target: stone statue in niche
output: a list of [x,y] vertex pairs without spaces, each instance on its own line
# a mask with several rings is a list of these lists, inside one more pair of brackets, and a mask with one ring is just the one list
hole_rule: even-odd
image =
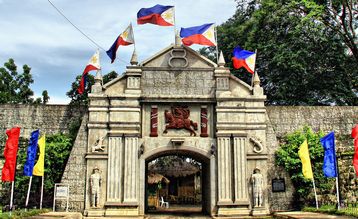
[[104,147],[105,147],[103,143],[103,142],[105,138],[105,136],[102,137],[97,139],[95,143],[92,147],[92,152],[102,152],[104,151]]
[[167,111],[166,109],[164,113],[165,115],[165,123],[169,123],[169,124],[165,126],[164,134],[165,132],[166,134],[168,129],[183,129],[183,128],[189,131],[191,137],[192,135],[196,136],[196,132],[193,130],[197,130],[198,126],[197,123],[189,119],[190,113],[190,109],[186,106],[177,106],[171,108],[171,112]]
[[101,185],[102,181],[98,166],[93,169],[93,172],[90,177],[91,195],[91,206],[95,208],[95,207],[99,207],[100,195],[101,191]]
[[253,189],[253,193],[254,207],[262,207],[263,197],[263,177],[259,168],[255,167],[254,172],[251,177]]

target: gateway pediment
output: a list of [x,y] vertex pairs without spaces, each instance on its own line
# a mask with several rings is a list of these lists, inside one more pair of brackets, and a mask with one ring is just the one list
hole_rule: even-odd
[[139,64],[143,67],[170,68],[212,68],[217,67],[217,64],[208,59],[189,47],[183,46],[175,46],[172,44],[146,60]]

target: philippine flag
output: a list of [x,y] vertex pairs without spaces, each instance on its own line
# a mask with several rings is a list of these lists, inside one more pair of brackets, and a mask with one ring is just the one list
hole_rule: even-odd
[[174,6],[164,6],[158,4],[150,8],[142,8],[138,11],[137,16],[137,24],[144,24],[148,23],[155,24],[161,26],[173,26],[174,24]]
[[133,32],[132,25],[130,24],[123,33],[120,34],[115,41],[111,47],[107,52],[106,50],[107,55],[110,57],[111,61],[112,64],[116,58],[116,54],[117,50],[120,45],[125,46],[130,45],[134,43],[134,37]]
[[244,50],[240,47],[238,46],[234,49],[233,54],[233,59],[232,57],[233,64],[235,69],[238,69],[242,67],[246,68],[251,74],[254,74],[256,57],[256,53],[250,51]]
[[180,36],[184,45],[189,46],[193,44],[197,44],[211,46],[216,46],[215,34],[214,23],[210,23],[208,24],[204,24],[204,25],[186,28],[181,28],[180,35]]
[[77,90],[79,94],[82,94],[84,92],[85,88],[87,75],[89,71],[95,70],[99,70],[100,68],[99,56],[99,52],[98,49],[94,55],[93,55],[89,61],[89,62],[85,68],[82,75],[79,88]]

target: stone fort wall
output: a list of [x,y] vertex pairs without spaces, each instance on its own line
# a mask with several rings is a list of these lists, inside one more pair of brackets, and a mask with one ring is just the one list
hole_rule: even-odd
[[[273,154],[279,145],[278,140],[287,133],[292,132],[306,125],[311,126],[315,131],[320,129],[326,132],[334,130],[339,134],[345,135],[349,135],[352,127],[358,123],[358,107],[340,106],[330,106],[326,107],[316,106],[267,106],[267,145],[270,165],[268,173],[270,183],[272,178],[278,177],[285,178],[286,182],[286,193],[271,193],[271,184],[269,183],[268,192],[268,198],[271,204],[271,210],[292,209],[291,203],[293,189],[288,177],[283,170],[274,166]],[[0,130],[3,135],[6,129],[16,125],[22,126],[21,136],[27,138],[33,130],[38,128],[47,133],[67,132],[71,122],[84,114],[87,109],[82,107],[69,106],[65,105],[41,105],[37,106],[29,105],[20,105],[4,104],[0,106]],[[85,160],[83,156],[87,142],[87,130],[86,126],[87,116],[85,116],[76,140],[63,177],[63,181],[73,186],[76,190],[69,191],[76,196],[75,200],[73,200],[71,208],[74,209],[83,207],[83,203],[80,199],[84,193],[84,188],[82,189],[84,182],[83,176],[77,173],[85,173],[80,169],[85,167]],[[3,156],[1,153],[0,158],[0,164]]]

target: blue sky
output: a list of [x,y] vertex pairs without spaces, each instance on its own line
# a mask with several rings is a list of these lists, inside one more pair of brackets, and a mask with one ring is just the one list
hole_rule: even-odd
[[[40,96],[43,90],[48,90],[51,104],[61,104],[70,102],[66,95],[77,74],[81,74],[88,61],[95,51],[97,47],[72,26],[55,10],[47,0],[0,0],[0,67],[10,58],[14,59],[21,73],[22,65],[27,64],[32,68],[31,72],[35,81],[31,87],[35,93],[35,97]],[[105,50],[109,48],[120,33],[132,22],[133,26],[139,63],[175,41],[173,27],[162,27],[150,24],[136,25],[136,15],[139,9],[153,6],[158,4],[175,6],[176,28],[195,26],[212,22],[218,25],[224,22],[232,16],[237,8],[234,0],[181,0],[175,1],[171,0],[104,0],[100,1],[92,0],[51,0],[71,21]],[[104,51],[100,49],[102,72],[104,74],[114,70],[120,74],[124,72],[125,68],[128,64],[133,50],[133,46],[127,46],[118,48],[117,57],[123,61],[116,60],[112,65]]]

